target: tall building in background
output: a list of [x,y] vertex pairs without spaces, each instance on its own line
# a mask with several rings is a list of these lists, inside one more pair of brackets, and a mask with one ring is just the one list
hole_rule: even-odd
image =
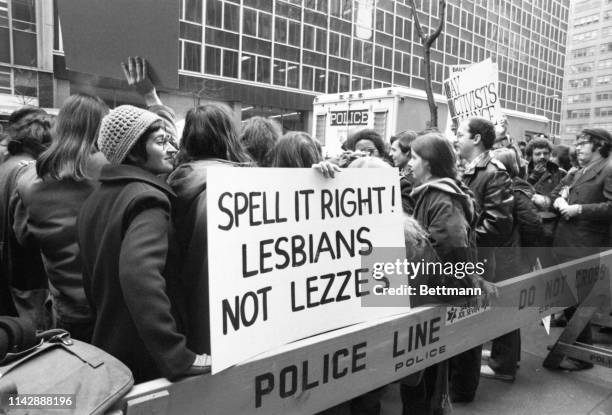
[[0,0],[0,125],[13,110],[23,105],[38,105],[51,108],[54,104],[53,97],[53,68],[51,43],[53,38],[53,16],[51,2],[35,0]]
[[612,131],[612,0],[582,0],[572,2],[570,16],[570,26],[568,36],[568,52],[566,60],[566,73],[563,96],[561,134],[562,140],[569,145],[575,143],[576,135],[586,126],[599,127]]
[[[162,93],[162,99],[182,114],[191,106],[208,101],[222,101],[230,104],[240,119],[256,115],[275,116],[286,129],[304,129],[312,132],[312,110],[314,96],[325,93],[343,93],[364,89],[398,86],[414,89],[421,97],[424,83],[423,51],[414,26],[409,0],[180,0],[180,90]],[[434,92],[442,95],[442,82],[448,75],[448,66],[477,62],[490,57],[498,63],[502,107],[510,114],[526,120],[551,120],[545,131],[522,130],[518,135],[542,132],[555,135],[559,133],[561,88],[563,81],[569,0],[449,0],[445,30],[432,49]],[[54,106],[59,106],[68,95],[77,92],[96,93],[111,105],[133,102],[133,96],[125,93],[123,83],[76,73],[66,69],[56,11],[52,46]],[[438,0],[416,0],[417,7],[425,31],[438,24]],[[50,0],[12,0],[12,3],[35,3],[38,8],[49,8]],[[424,127],[429,114],[423,104],[423,117],[417,121]]]

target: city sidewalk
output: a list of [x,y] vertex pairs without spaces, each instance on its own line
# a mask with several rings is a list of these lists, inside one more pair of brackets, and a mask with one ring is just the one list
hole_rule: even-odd
[[[482,378],[474,403],[466,404],[454,404],[453,415],[594,415],[612,415],[612,370],[597,365],[593,369],[577,372],[551,371],[543,368],[541,364],[547,353],[547,345],[553,344],[563,330],[559,328],[552,328],[548,337],[545,330],[538,322],[522,329],[522,358],[516,381],[512,384]],[[401,403],[398,384],[388,387],[383,400],[383,415],[401,415]],[[594,343],[612,345],[612,336],[600,335],[595,327],[594,332]]]

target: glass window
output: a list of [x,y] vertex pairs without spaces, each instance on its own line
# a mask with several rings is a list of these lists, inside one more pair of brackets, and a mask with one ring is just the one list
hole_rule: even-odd
[[330,70],[329,74],[328,87],[327,93],[337,93],[338,91],[338,73],[332,72]]
[[20,52],[14,54],[14,64],[26,66],[37,66],[37,37],[35,33],[13,30],[13,44],[14,50]]
[[183,60],[183,69],[185,70],[197,72],[201,72],[201,45],[196,43],[188,42],[184,41]]
[[302,69],[302,89],[312,91],[313,89],[313,67],[303,66]]
[[211,26],[218,27],[222,27],[222,12],[223,2],[216,0],[206,1],[206,24]]
[[338,56],[340,53],[340,35],[336,33],[332,32],[329,32],[329,54],[332,55]]
[[205,49],[205,63],[204,61],[205,69],[205,73],[210,74],[216,75],[220,75],[221,71],[221,50],[217,48],[206,46]]
[[257,14],[255,10],[244,8],[243,11],[243,32],[245,35],[256,36],[257,34]]
[[270,83],[270,59],[265,57],[257,56],[257,81],[264,83]]
[[316,32],[316,50],[319,52],[323,53],[327,53],[327,47],[326,43],[327,41],[326,34],[326,30],[317,27]]
[[346,36],[341,36],[341,45],[340,52],[342,57],[348,59],[350,58],[351,47],[350,46],[350,37]]
[[255,81],[256,77],[256,57],[253,55],[243,54],[241,58],[241,78],[246,80]]
[[293,88],[299,88],[299,64],[289,63],[287,65],[287,72],[286,70],[287,78],[287,86]]
[[238,52],[229,50],[223,50],[223,76],[235,78],[239,77],[238,76]]
[[276,42],[285,43],[287,42],[287,20],[283,18],[279,17],[275,17],[275,40]]
[[286,66],[287,66],[285,61],[275,60],[274,61],[274,72],[273,81],[274,85],[285,86],[286,76]]
[[324,69],[320,69],[316,68],[315,71],[315,91],[324,93],[325,91],[326,78],[325,71]]
[[382,67],[383,65],[383,49],[382,47],[377,45],[375,48],[375,57],[374,61],[376,66],[378,66]]
[[299,22],[289,21],[289,34],[288,38],[289,44],[293,45],[294,46],[300,47],[301,37],[300,23]]
[[368,64],[372,64],[372,51],[373,53],[372,47],[373,49],[372,43],[366,42],[364,42],[363,57],[363,62]]
[[258,32],[259,37],[264,39],[271,40],[272,17],[270,14],[259,12],[258,21],[258,26],[259,34]]
[[38,78],[36,72],[23,69],[19,69],[15,68],[14,71],[14,91],[16,95],[21,95],[34,97],[38,96]]
[[12,18],[15,20],[19,20],[25,22],[29,22],[36,23],[36,17],[35,0],[12,0]]
[[202,22],[202,0],[183,0],[184,15],[184,19],[190,21],[200,23]]
[[339,77],[339,92],[348,92],[350,87],[350,80],[349,75],[344,74],[340,74]]
[[304,25],[303,29],[304,33],[304,36],[303,47],[307,49],[314,50],[315,34],[315,30],[314,26]]
[[7,67],[0,66],[0,92],[9,94],[12,93],[11,84],[11,68]]
[[359,61],[363,61],[362,54],[362,46],[363,42],[357,39],[353,39],[353,60]]

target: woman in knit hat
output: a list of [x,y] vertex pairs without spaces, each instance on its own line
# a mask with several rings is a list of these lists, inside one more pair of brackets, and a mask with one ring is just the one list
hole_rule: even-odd
[[161,118],[147,110],[125,105],[112,110],[103,120],[98,139],[98,146],[110,163],[103,168],[100,178],[101,185],[86,202],[78,217],[78,234],[84,265],[85,291],[95,310],[95,325],[92,343],[118,358],[132,370],[136,383],[163,376],[171,379],[181,375],[204,373],[210,369],[210,356],[197,354],[187,348],[186,339],[179,331],[175,314],[180,294],[171,272],[172,246],[170,224],[171,201],[175,196],[170,187],[156,176],[172,171],[172,157],[175,151]]
[[35,164],[31,163],[18,182],[15,202],[13,227],[17,241],[23,246],[39,245],[53,300],[53,308],[58,327],[68,330],[74,338],[84,341],[90,341],[93,325],[90,309],[83,289],[81,260],[77,240],[76,218],[85,200],[98,185],[98,176],[103,165],[107,163],[105,157],[96,150],[95,139],[102,117],[108,112],[108,108],[99,98],[82,94],[69,97],[59,111],[50,147],[39,156]]

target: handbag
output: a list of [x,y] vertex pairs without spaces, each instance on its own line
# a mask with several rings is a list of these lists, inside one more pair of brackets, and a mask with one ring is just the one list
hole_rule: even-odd
[[[18,332],[13,338],[22,348],[12,349],[0,363],[0,395],[5,395],[0,404],[0,414],[4,410],[11,414],[102,414],[129,391],[134,383],[132,373],[123,363],[107,353],[89,344],[71,339],[67,331],[59,329],[52,329],[36,335],[33,341],[27,338],[33,335]],[[15,398],[33,395],[34,394],[44,397],[54,396],[56,400],[47,400],[51,405],[30,405],[26,407],[17,407],[13,404]],[[58,407],[52,406],[61,403]],[[13,396],[13,401],[8,399]],[[19,335],[23,336],[19,341]]]

